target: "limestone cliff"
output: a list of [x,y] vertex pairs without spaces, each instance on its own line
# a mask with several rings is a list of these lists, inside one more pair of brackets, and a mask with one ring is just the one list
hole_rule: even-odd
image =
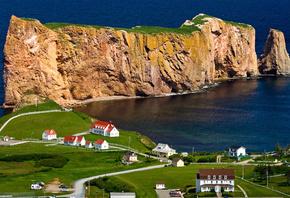
[[83,27],[74,25],[66,26],[51,30],[42,25],[38,20],[32,21],[22,20],[12,15],[4,49],[4,65],[5,105],[15,105],[27,90],[51,99],[61,104],[68,105],[74,104],[76,100],[82,100],[100,97],[115,96],[146,96],[197,90],[203,85],[211,83],[217,78],[237,77],[257,74],[257,59],[255,51],[255,30],[251,26],[228,23],[216,18],[197,15],[202,23],[198,23],[194,19],[182,25],[183,29],[197,27],[199,29],[188,34],[167,32],[147,34],[132,30],[116,30],[112,28],[105,28]]
[[264,46],[263,51],[259,59],[259,70],[261,74],[266,74],[285,75],[289,75],[290,73],[290,63],[289,54],[287,53],[284,35],[281,31],[270,29],[270,31],[266,42]]

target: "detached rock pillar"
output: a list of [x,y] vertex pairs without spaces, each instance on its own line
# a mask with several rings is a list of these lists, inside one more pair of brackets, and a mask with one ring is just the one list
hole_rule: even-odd
[[271,28],[266,42],[263,49],[263,53],[260,55],[258,66],[259,64],[259,72],[262,74],[286,75],[290,75],[290,62],[289,55],[286,49],[284,34],[280,31],[272,29]]

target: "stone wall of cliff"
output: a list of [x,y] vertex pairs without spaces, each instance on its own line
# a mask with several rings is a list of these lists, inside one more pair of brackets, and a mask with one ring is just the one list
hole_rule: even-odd
[[290,75],[290,60],[289,55],[286,49],[284,34],[280,31],[272,29],[271,28],[266,42],[264,46],[263,51],[259,59],[259,65],[258,63],[259,70],[261,74],[265,74],[286,75]]
[[48,29],[38,21],[24,21],[12,15],[4,49],[5,105],[15,105],[24,93],[28,91],[47,97],[61,104],[68,105],[74,104],[75,100],[82,100],[94,98],[120,95],[125,96],[146,96],[197,90],[203,85],[211,83],[217,78],[237,77],[257,74],[257,59],[255,51],[255,30],[250,26],[245,27],[230,24],[216,18],[204,18],[205,22],[199,26],[200,31],[195,31],[190,34],[164,33],[148,34],[103,28],[99,29],[86,27],[68,26],[52,30]]

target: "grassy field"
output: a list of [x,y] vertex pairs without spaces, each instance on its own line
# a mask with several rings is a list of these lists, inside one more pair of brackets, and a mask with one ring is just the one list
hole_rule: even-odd
[[[77,114],[72,111],[70,112],[58,112],[21,116],[10,121],[6,126],[1,132],[0,135],[7,135],[16,139],[28,138],[41,139],[43,131],[47,129],[54,129],[59,137],[63,137],[67,135],[71,135],[80,132],[88,131],[92,123],[90,123],[82,118]],[[56,121],[57,118],[57,123]]]
[[[232,166],[224,165],[194,165],[190,165],[186,167],[181,167],[177,168],[171,167],[167,167],[165,168],[133,173],[122,175],[114,176],[125,181],[134,186],[137,194],[141,197],[153,197],[152,194],[156,197],[154,189],[156,181],[164,181],[166,188],[173,189],[178,189],[183,188],[190,185],[195,185],[195,176],[199,169],[223,168],[231,168],[235,169],[235,175],[241,176],[242,174],[241,166],[237,166],[231,165]],[[236,178],[234,183],[239,185],[247,192],[249,196],[258,197],[265,196],[269,197],[271,196],[282,197],[281,194],[276,193],[272,191],[252,185],[237,178]],[[244,166],[245,178],[251,178],[254,166]],[[241,191],[236,186],[235,189],[237,191],[235,196],[241,196]]]
[[[74,181],[78,179],[105,173],[121,171],[129,169],[143,167],[149,165],[144,163],[131,165],[129,166],[123,165],[115,160],[120,156],[122,156],[125,151],[105,153],[90,151],[84,149],[65,147],[49,146],[45,146],[45,144],[39,143],[25,143],[27,144],[17,145],[9,147],[0,147],[0,152],[1,156],[18,154],[39,153],[52,153],[61,155],[70,159],[70,161],[62,168],[52,168],[52,170],[40,172],[39,168],[34,168],[34,161],[16,162],[0,162],[0,192],[29,192],[32,180],[42,181],[46,184],[53,181],[54,178],[59,178],[61,182],[71,187]],[[145,158],[139,157],[143,162]],[[37,192],[40,196],[43,192]],[[152,165],[157,163],[153,162]]]
[[38,104],[37,107],[34,105],[27,106],[17,111],[11,113],[7,115],[0,118],[0,126],[1,126],[10,118],[19,114],[30,112],[40,111],[53,110],[60,110],[62,109],[58,104],[53,101],[47,98],[45,103]]

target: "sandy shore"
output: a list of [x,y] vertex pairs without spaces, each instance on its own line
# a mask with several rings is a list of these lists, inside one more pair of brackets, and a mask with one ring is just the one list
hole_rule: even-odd
[[101,101],[116,100],[134,99],[141,98],[145,98],[147,97],[135,96],[130,97],[128,96],[110,96],[108,97],[103,97],[95,98],[84,100],[70,100],[68,106],[71,107],[78,106],[86,104],[93,102]]

